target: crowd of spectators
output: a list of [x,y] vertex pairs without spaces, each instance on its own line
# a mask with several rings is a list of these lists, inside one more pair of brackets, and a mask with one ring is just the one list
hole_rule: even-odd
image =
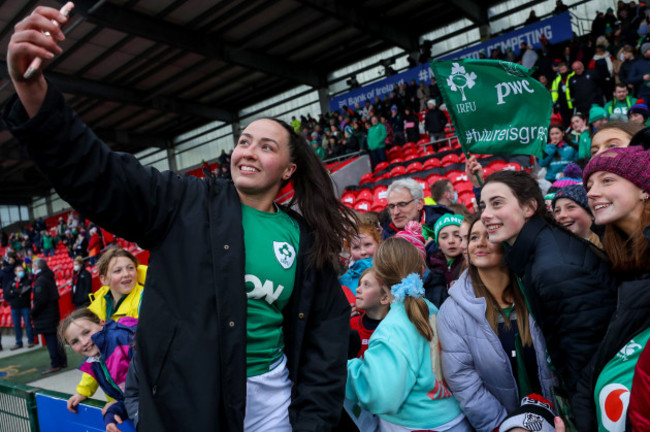
[[[219,177],[237,181],[202,184],[175,178],[171,187],[162,173],[143,174],[134,160],[121,184],[108,182],[102,186],[108,191],[153,182],[185,213],[162,223],[155,216],[141,223],[134,237],[151,228],[143,238],[165,250],[158,259],[171,266],[167,253],[202,275],[186,288],[214,302],[213,280],[222,260],[242,270],[220,288],[218,300],[236,286],[241,316],[218,320],[211,311],[173,295],[178,287],[159,276],[157,289],[177,301],[182,319],[218,322],[226,332],[248,316],[254,326],[268,323],[282,341],[288,326],[301,329],[287,347],[305,339],[304,352],[287,350],[291,365],[301,364],[289,383],[284,343],[270,347],[279,360],[263,366],[263,373],[243,369],[244,358],[236,372],[255,390],[257,376],[279,379],[253,395],[256,408],[283,398],[271,411],[287,414],[276,422],[291,431],[289,416],[291,402],[305,395],[292,395],[292,385],[318,392],[330,387],[348,402],[336,431],[352,430],[361,419],[381,431],[443,430],[454,432],[486,431],[647,430],[650,425],[650,273],[650,137],[647,104],[641,99],[650,94],[650,37],[646,39],[648,20],[644,4],[619,2],[617,11],[597,12],[590,35],[553,47],[544,39],[538,53],[523,45],[519,56],[494,49],[489,57],[538,66],[537,78],[547,87],[555,104],[545,155],[526,171],[497,171],[486,178],[477,157],[468,155],[464,172],[474,187],[476,206],[473,213],[456,204],[459,195],[448,178],[432,183],[428,201],[419,182],[405,178],[394,180],[386,190],[386,210],[353,215],[349,209],[322,201],[316,216],[307,208],[304,224],[341,230],[314,236],[340,251],[339,285],[331,276],[333,268],[301,267],[288,278],[295,292],[282,299],[284,307],[304,290],[324,301],[303,310],[301,302],[285,316],[279,304],[257,315],[249,310],[271,304],[283,293],[270,282],[247,285],[247,304],[243,300],[241,280],[264,252],[286,270],[294,265],[300,232],[294,216],[273,203],[276,192],[290,179],[298,182],[299,206],[314,199],[315,177],[305,184],[291,175],[324,171],[317,161],[304,170],[305,160],[296,161],[295,140],[306,140],[321,160],[367,149],[374,165],[386,160],[386,147],[419,141],[423,133],[432,141],[443,140],[447,123],[436,81],[397,85],[388,97],[315,117],[292,118],[288,132],[282,123],[266,119],[253,122],[233,154],[221,153]],[[101,231],[74,218],[65,222],[60,218],[56,238],[49,241],[41,219],[30,230],[12,235],[2,274],[6,298],[14,298],[17,318],[23,317],[25,306],[19,300],[30,274],[15,253],[47,253],[61,240],[78,262],[96,259],[102,250]],[[99,263],[106,287],[94,301],[96,318],[108,319],[128,303],[129,317],[139,317],[141,292],[148,289],[136,282],[137,261],[129,255],[116,255]],[[120,396],[136,400],[136,410],[127,414],[136,419],[139,396],[155,416],[167,415],[156,410],[174,391],[198,384],[179,365],[171,386],[141,386]],[[215,254],[213,267],[182,261],[178,239],[197,234],[196,226],[207,227],[220,244],[194,242],[207,255]],[[333,427],[341,411],[340,400],[318,394],[327,412],[315,420],[324,431]],[[261,342],[269,340],[268,333],[255,340],[249,335],[260,329],[249,327],[237,337],[208,334],[219,345]],[[329,356],[343,345],[349,346],[346,378],[339,372]],[[149,320],[169,306],[156,293],[148,297]],[[44,294],[51,273],[41,258],[33,266]],[[292,244],[271,240],[261,226],[275,228],[281,225]],[[211,218],[217,199],[227,214],[243,214],[242,221]],[[94,137],[78,144],[103,152],[109,163],[119,163]],[[244,424],[246,418],[215,417],[204,412],[196,418]],[[192,271],[160,267],[168,278],[192,276]],[[147,328],[143,334],[172,344],[172,337]],[[73,191],[48,163],[40,161],[54,180]],[[52,369],[61,368],[66,359],[52,348]],[[161,348],[141,335],[145,356]],[[15,125],[28,120],[16,108],[7,120]],[[137,202],[147,212],[160,206],[160,201]],[[46,314],[47,323],[35,331],[50,335],[52,315]],[[88,395],[80,390],[69,402],[73,408]],[[148,369],[137,372],[130,366],[128,373],[148,380]],[[274,151],[255,153],[258,140]],[[241,413],[248,404],[245,393],[236,406]],[[247,206],[264,195],[263,209]],[[319,278],[336,282],[314,289]],[[321,184],[323,197],[334,197],[330,189]],[[120,223],[131,215],[120,207]],[[342,302],[339,287],[348,298],[349,309]],[[178,320],[178,332],[184,332],[186,321]],[[274,246],[260,253],[263,240]],[[170,353],[180,365],[184,354]],[[341,320],[350,324],[329,332]],[[331,366],[314,369],[313,361]],[[559,0],[555,13],[566,10]],[[198,202],[210,209],[193,210]],[[283,370],[283,378],[267,374]],[[354,222],[357,232],[344,231]],[[246,274],[247,284],[258,276]],[[114,268],[124,275],[112,278]],[[32,318],[37,308],[35,291]],[[88,168],[84,175],[98,175]],[[261,139],[252,138],[261,129]]]

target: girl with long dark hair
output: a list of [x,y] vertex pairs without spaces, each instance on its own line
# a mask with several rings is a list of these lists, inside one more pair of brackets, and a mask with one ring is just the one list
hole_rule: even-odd
[[541,191],[535,179],[525,172],[501,171],[488,176],[481,194],[482,220],[487,230],[490,242],[505,244],[505,264],[521,279],[521,287],[527,299],[529,310],[542,330],[552,363],[562,381],[557,393],[566,398],[574,395],[577,383],[584,369],[596,350],[614,310],[616,302],[616,288],[609,262],[601,251],[586,240],[579,238],[557,223],[546,208]]
[[[47,60],[62,52],[57,43],[64,38],[59,26],[68,20],[53,8],[40,7],[16,25],[8,50],[8,67],[18,97],[8,102],[3,121],[23,145],[62,198],[99,225],[150,250],[149,270],[142,300],[137,338],[141,430],[213,430],[217,431],[268,430],[327,430],[337,423],[344,395],[350,308],[340,288],[333,265],[343,240],[355,234],[354,216],[336,199],[330,177],[310,147],[290,126],[279,120],[266,118],[253,121],[243,130],[231,158],[232,181],[211,178],[207,181],[143,166],[131,155],[114,153],[96,137],[38,70],[27,80],[22,75],[36,56]],[[295,196],[286,208],[273,202],[281,186],[293,181]],[[295,204],[301,215],[288,209]]]

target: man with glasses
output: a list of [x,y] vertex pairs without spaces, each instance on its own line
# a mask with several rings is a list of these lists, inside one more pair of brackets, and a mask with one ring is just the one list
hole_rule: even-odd
[[[432,229],[435,223],[439,217],[446,213],[453,214],[452,211],[443,205],[425,205],[423,191],[419,183],[411,179],[401,179],[393,182],[389,187],[387,191],[387,206],[391,220],[390,223],[384,225],[383,235],[384,239],[391,237],[404,228],[409,221],[416,221]],[[430,252],[428,248],[432,247],[435,251],[435,242],[431,242],[427,244],[427,256]]]

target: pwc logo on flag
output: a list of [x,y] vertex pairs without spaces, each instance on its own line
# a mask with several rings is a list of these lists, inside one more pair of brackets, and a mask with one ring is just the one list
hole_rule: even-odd
[[625,432],[627,412],[629,404],[630,392],[628,388],[618,383],[607,384],[600,392],[599,397],[599,403],[601,411],[601,421],[605,429],[610,432]]

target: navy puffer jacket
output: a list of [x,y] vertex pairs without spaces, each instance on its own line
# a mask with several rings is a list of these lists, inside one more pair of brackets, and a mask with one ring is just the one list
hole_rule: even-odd
[[616,306],[616,285],[610,269],[610,264],[603,252],[588,242],[575,236],[559,227],[550,224],[539,217],[533,217],[525,223],[513,246],[506,248],[505,263],[521,278],[530,310],[544,335],[551,360],[569,395],[573,395],[584,367],[589,363],[605,333]]

